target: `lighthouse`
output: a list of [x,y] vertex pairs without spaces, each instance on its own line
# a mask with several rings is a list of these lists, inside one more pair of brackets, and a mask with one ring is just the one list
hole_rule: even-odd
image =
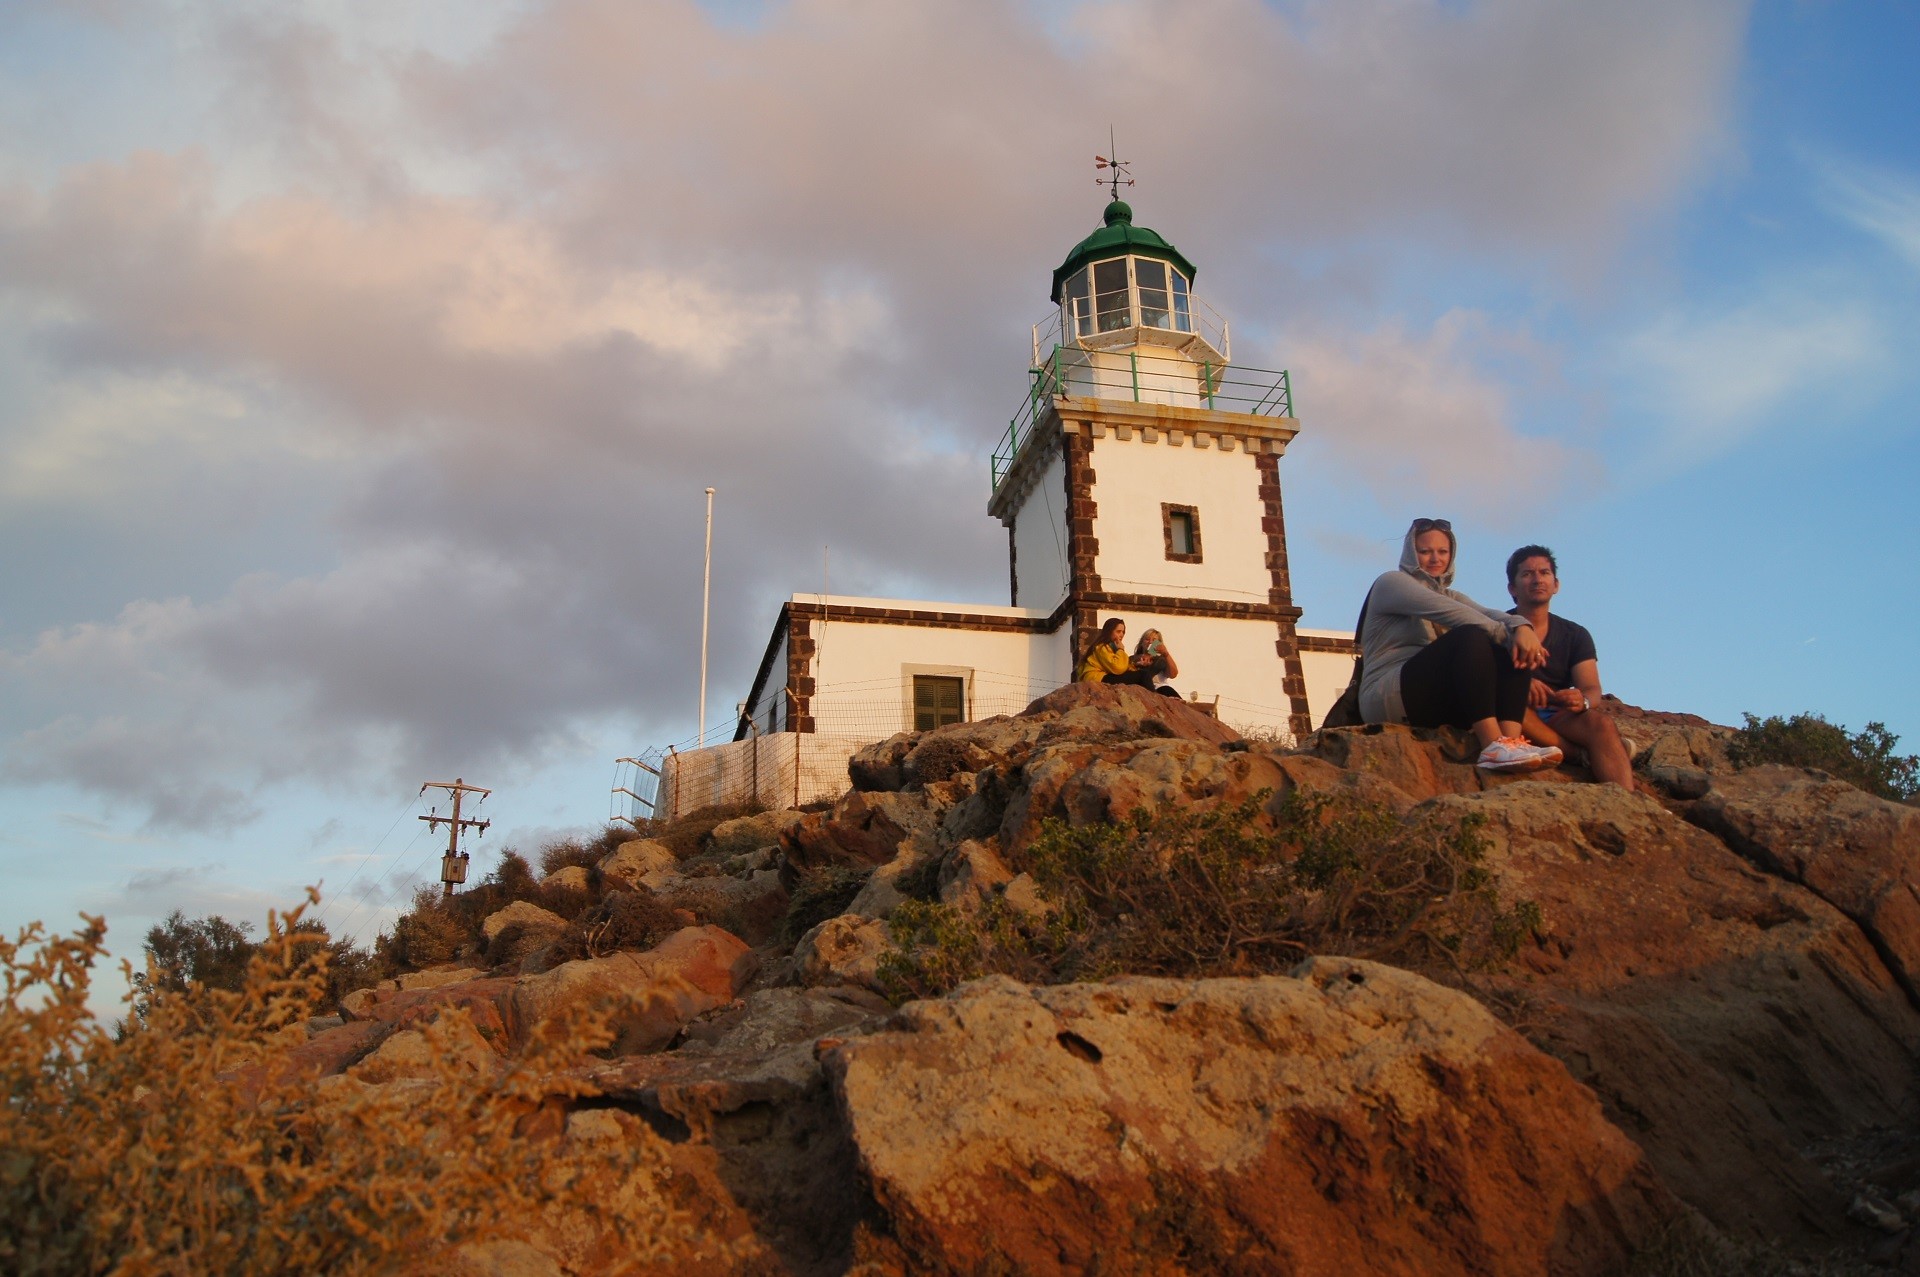
[[1116,183],[1097,228],[1073,245],[1050,276],[1047,312],[1031,329],[1031,357],[989,464],[987,513],[1007,530],[1008,598],[1004,605],[795,593],[783,603],[728,743],[699,742],[658,756],[656,817],[747,799],[791,806],[845,788],[847,759],[861,747],[894,734],[1012,713],[1067,682],[1106,618],[1120,617],[1135,637],[1157,628],[1180,666],[1177,687],[1191,702],[1241,731],[1283,740],[1307,734],[1348,680],[1353,650],[1351,634],[1301,628],[1291,589],[1281,479],[1284,454],[1299,430],[1289,372],[1235,363],[1229,325],[1196,291],[1197,266],[1166,238],[1136,222]]
[[1102,226],[1075,245],[1052,274],[1052,311],[1034,329],[1028,400],[1011,421],[991,461],[990,513],[1008,529],[1012,602],[1060,612],[1073,653],[1085,652],[1105,616],[1123,616],[1135,636],[1148,626],[1162,630],[1191,689],[1221,696],[1222,713],[1244,725],[1302,734],[1311,729],[1316,698],[1310,694],[1307,652],[1333,659],[1311,661],[1320,683],[1338,679],[1350,644],[1337,634],[1301,634],[1291,588],[1281,486],[1281,461],[1297,430],[1289,372],[1233,364],[1229,325],[1195,292],[1196,268],[1170,241],[1135,222],[1132,207],[1116,198],[1105,208]]

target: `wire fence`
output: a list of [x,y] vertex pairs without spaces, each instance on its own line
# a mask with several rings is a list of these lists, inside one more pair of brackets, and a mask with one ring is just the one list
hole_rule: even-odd
[[[966,682],[966,698],[959,719],[927,714],[927,706],[915,704],[911,680],[879,679],[824,686],[807,703],[814,731],[764,733],[749,721],[745,737],[731,740],[735,725],[710,730],[705,738],[656,747],[617,761],[609,818],[643,828],[648,822],[674,820],[705,807],[754,805],[777,810],[836,798],[849,787],[847,763],[861,748],[901,732],[923,730],[952,721],[974,721],[1022,712],[1034,700],[1060,687],[1060,681],[977,671]],[[1250,737],[1286,742],[1291,739],[1285,728],[1291,710],[1218,695],[1198,702],[1201,707]]]

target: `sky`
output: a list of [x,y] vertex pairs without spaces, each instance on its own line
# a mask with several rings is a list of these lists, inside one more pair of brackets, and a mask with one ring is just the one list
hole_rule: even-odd
[[1052,269],[1101,217],[1092,161],[1112,132],[1134,168],[1134,213],[1198,264],[1197,292],[1232,322],[1236,362],[1291,371],[1301,432],[1282,465],[1294,586],[1308,626],[1346,629],[1413,515],[1450,516],[1461,533],[1460,589],[1498,602],[1507,549],[1540,540],[1560,554],[1563,610],[1595,631],[1606,687],[1631,702],[1725,721],[1812,709],[1855,728],[1879,720],[1920,750],[1912,487],[1920,474],[1920,8],[1887,0],[1285,0],[765,0],[0,0],[0,868],[0,931],[105,913],[118,954],[172,909],[256,920],[320,882],[329,926],[368,940],[435,865],[417,787],[458,776],[493,789],[476,862],[605,822],[617,756],[692,736],[697,716],[704,487],[715,487],[710,723],[744,696],[782,598],[804,590],[1004,604],[1006,534],[985,512],[989,455],[1018,404]]

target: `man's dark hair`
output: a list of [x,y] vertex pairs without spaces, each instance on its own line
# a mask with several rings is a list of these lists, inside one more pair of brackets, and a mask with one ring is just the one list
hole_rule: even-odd
[[1506,572],[1508,586],[1511,590],[1521,566],[1528,558],[1543,557],[1547,559],[1557,579],[1557,561],[1552,551],[1543,545],[1532,544],[1521,547],[1513,552],[1507,561]]

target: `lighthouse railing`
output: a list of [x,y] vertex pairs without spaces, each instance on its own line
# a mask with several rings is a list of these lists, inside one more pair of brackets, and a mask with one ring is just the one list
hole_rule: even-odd
[[991,457],[991,491],[997,492],[1037,422],[1057,398],[1086,398],[1149,403],[1290,419],[1294,414],[1289,371],[1260,369],[1227,363],[1197,362],[1185,356],[1144,346],[1107,352],[1060,344],[1029,370],[1028,390]]

